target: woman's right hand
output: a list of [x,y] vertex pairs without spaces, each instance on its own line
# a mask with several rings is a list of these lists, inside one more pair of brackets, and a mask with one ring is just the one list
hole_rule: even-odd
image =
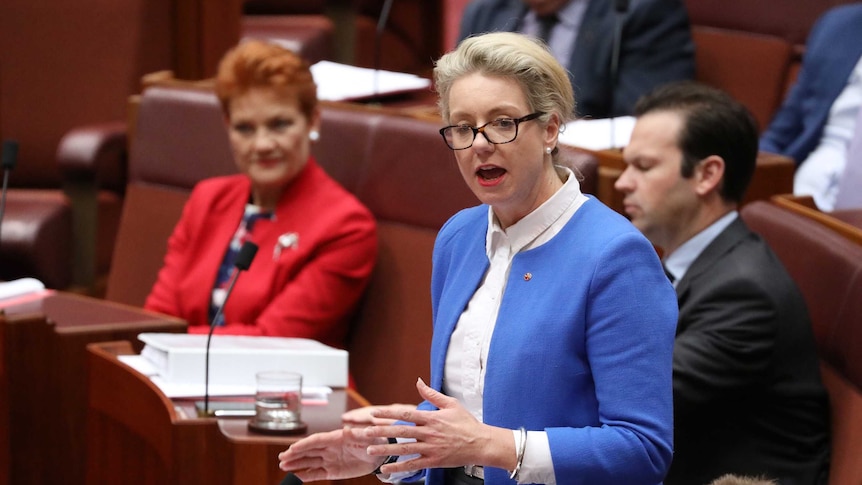
[[314,434],[295,443],[278,455],[280,469],[287,472],[292,472],[304,482],[352,478],[370,474],[383,462],[384,457],[368,455],[367,450],[368,445],[387,443],[385,439],[366,437],[360,428],[345,427],[338,430]]

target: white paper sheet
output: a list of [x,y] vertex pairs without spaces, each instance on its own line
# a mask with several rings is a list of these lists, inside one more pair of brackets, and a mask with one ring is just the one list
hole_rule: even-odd
[[364,68],[327,61],[321,61],[311,66],[311,71],[317,87],[317,99],[333,101],[354,100],[382,95],[406,92],[429,88],[431,84],[430,80],[412,74]]
[[[140,355],[120,355],[118,359],[135,370],[151,378],[152,382],[169,398],[183,398],[200,397],[204,395],[205,387],[205,375],[201,375],[200,384],[181,384],[168,382],[157,375],[157,371],[150,361]],[[243,385],[221,385],[209,384],[209,396],[253,396],[255,392],[254,382]],[[303,386],[303,404],[314,404],[327,401],[329,396],[332,392],[332,388],[327,386]]]
[[597,151],[606,149],[623,147],[628,144],[635,122],[635,118],[630,116],[601,119],[577,120],[567,123],[564,130],[559,137],[559,141],[563,144]]
[[34,278],[22,278],[5,282],[0,282],[0,300],[16,297],[44,290],[45,286],[42,282]]

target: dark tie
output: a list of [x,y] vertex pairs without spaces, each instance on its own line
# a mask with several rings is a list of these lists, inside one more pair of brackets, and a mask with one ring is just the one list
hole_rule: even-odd
[[542,40],[547,44],[549,44],[550,36],[552,30],[558,21],[557,13],[553,13],[543,16],[537,17],[537,21],[539,26],[538,33],[538,37]]
[[675,276],[662,264],[663,269],[667,277],[672,284],[675,282]]

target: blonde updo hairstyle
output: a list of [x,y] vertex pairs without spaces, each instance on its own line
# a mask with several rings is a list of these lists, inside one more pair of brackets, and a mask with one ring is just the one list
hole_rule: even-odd
[[438,94],[438,105],[443,119],[448,122],[450,114],[449,95],[453,83],[461,77],[475,73],[491,77],[515,79],[522,88],[532,112],[539,111],[546,114],[540,119],[546,123],[552,113],[557,114],[562,124],[572,119],[575,108],[575,102],[570,80],[565,70],[542,43],[523,34],[507,32],[496,32],[466,38],[452,51],[442,56],[436,63],[434,70],[435,87]]
[[220,62],[215,80],[215,91],[225,116],[230,117],[230,101],[254,88],[271,88],[284,97],[295,99],[298,103],[300,111],[310,120],[318,104],[315,85],[308,62],[292,51],[274,44],[258,40],[249,40],[241,43],[226,53]]

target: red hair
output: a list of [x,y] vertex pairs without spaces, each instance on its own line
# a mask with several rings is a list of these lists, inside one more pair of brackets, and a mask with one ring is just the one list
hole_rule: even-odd
[[225,115],[229,116],[229,104],[232,99],[243,94],[252,88],[263,87],[271,88],[283,95],[296,99],[302,112],[307,118],[311,117],[317,105],[316,87],[307,61],[292,51],[274,44],[258,40],[249,40],[241,43],[227,52],[220,62],[215,81],[215,91]]

